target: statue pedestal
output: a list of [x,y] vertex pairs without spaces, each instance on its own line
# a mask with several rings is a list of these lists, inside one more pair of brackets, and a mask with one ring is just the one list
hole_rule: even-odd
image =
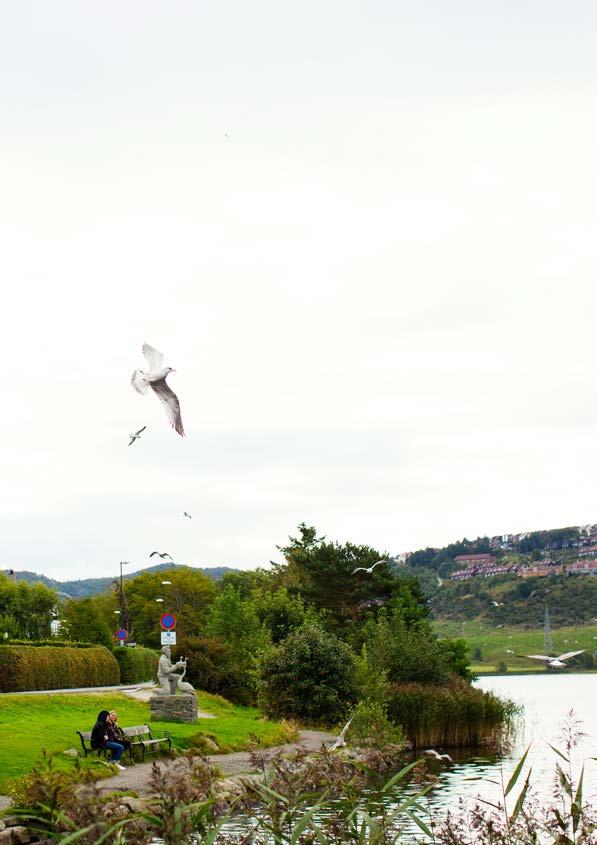
[[197,717],[197,700],[195,695],[191,694],[181,694],[179,695],[157,695],[150,697],[149,701],[150,707],[150,716],[152,720],[167,722],[183,722],[192,723],[196,721]]

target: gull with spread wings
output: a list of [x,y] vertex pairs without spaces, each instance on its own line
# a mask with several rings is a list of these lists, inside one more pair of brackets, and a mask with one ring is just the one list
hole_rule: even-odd
[[567,665],[565,661],[584,652],[584,649],[571,652],[567,652],[556,657],[541,655],[518,655],[529,658],[543,661],[551,668],[556,669],[563,668]]
[[351,574],[354,574],[360,571],[367,572],[365,573],[371,574],[376,567],[381,564],[387,562],[387,559],[379,560],[369,568],[363,567],[358,567],[353,570]]
[[144,355],[148,362],[150,368],[148,372],[144,372],[138,369],[133,372],[131,383],[134,389],[141,394],[145,394],[150,387],[161,401],[171,425],[179,435],[185,436],[181,415],[180,404],[176,395],[166,383],[166,377],[175,369],[168,367],[162,367],[163,354],[144,342],[142,349]]

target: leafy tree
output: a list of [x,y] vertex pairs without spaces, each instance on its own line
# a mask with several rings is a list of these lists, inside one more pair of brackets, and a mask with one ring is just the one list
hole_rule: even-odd
[[61,633],[66,640],[93,643],[110,647],[114,644],[112,633],[93,599],[88,597],[83,599],[76,599],[66,602],[63,608],[63,620],[61,628]]
[[270,590],[273,585],[273,573],[260,568],[256,570],[234,570],[226,573],[223,577],[220,583],[222,591],[229,587],[233,587],[241,596],[244,599],[248,598],[256,592],[260,592]]
[[217,639],[227,647],[223,663],[220,668],[230,684],[233,678],[238,689],[244,688],[250,698],[256,692],[257,684],[256,670],[258,657],[270,644],[269,633],[261,622],[251,599],[242,599],[239,593],[232,587],[228,586],[215,599],[210,609],[206,625],[207,635]]
[[0,573],[0,617],[1,635],[6,631],[11,639],[48,639],[51,635],[51,624],[53,608],[58,604],[58,598],[56,592],[41,583],[29,584],[25,582],[13,582]]
[[299,628],[307,621],[313,624],[317,623],[317,614],[312,610],[306,608],[300,596],[291,596],[287,589],[283,588],[274,592],[254,591],[254,604],[257,615],[263,626],[268,630],[273,643],[277,644],[287,637],[290,633]]
[[[192,568],[178,567],[176,569],[159,571],[154,573],[147,572],[125,582],[125,593],[131,620],[132,630],[130,634],[136,641],[151,647],[160,647],[160,630],[159,619],[164,611],[173,612],[177,618],[177,631],[180,636],[197,636],[204,632],[208,609],[216,594],[216,587],[213,581],[201,572]],[[172,583],[167,586],[161,586],[164,579]],[[163,604],[155,601],[159,598],[164,598]]]
[[[416,582],[397,578],[388,565],[382,564],[376,567],[372,573],[354,572],[358,567],[370,568],[382,558],[379,552],[368,546],[359,546],[348,542],[343,545],[335,542],[326,542],[324,537],[318,537],[314,527],[301,523],[298,538],[290,537],[289,546],[279,547],[285,558],[284,565],[274,564],[274,570],[281,586],[285,586],[290,592],[300,595],[305,602],[328,614],[339,629],[347,628],[350,621],[355,623],[366,607],[374,600],[384,601],[395,596],[406,602],[406,595],[414,586]],[[418,597],[414,600],[425,607],[423,596],[418,589]]]
[[410,629],[406,627],[401,617],[391,613],[382,612],[377,620],[370,620],[365,627],[365,639],[366,653],[371,672],[385,674],[389,682],[402,682],[413,681],[423,683],[442,684],[446,682],[452,667],[450,651],[439,643],[428,626],[425,630]]
[[349,647],[331,634],[312,626],[305,626],[292,633],[275,649],[262,660],[260,675],[260,699],[263,707],[267,713],[275,716],[294,717],[311,721],[335,724],[345,715],[349,707],[357,698],[357,690],[354,657]]

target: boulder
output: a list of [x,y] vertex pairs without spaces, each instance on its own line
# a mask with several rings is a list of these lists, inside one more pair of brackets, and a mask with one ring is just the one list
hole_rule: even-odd
[[0,845],[27,845],[31,842],[29,833],[26,827],[19,825],[15,826],[7,827],[2,831],[0,833]]

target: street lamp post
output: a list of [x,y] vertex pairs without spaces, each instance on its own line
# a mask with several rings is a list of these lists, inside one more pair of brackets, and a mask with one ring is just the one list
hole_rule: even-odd
[[123,586],[123,566],[132,564],[130,561],[120,561],[120,612],[119,610],[120,617],[120,626],[124,628],[130,634],[130,621],[127,610],[126,605]]

